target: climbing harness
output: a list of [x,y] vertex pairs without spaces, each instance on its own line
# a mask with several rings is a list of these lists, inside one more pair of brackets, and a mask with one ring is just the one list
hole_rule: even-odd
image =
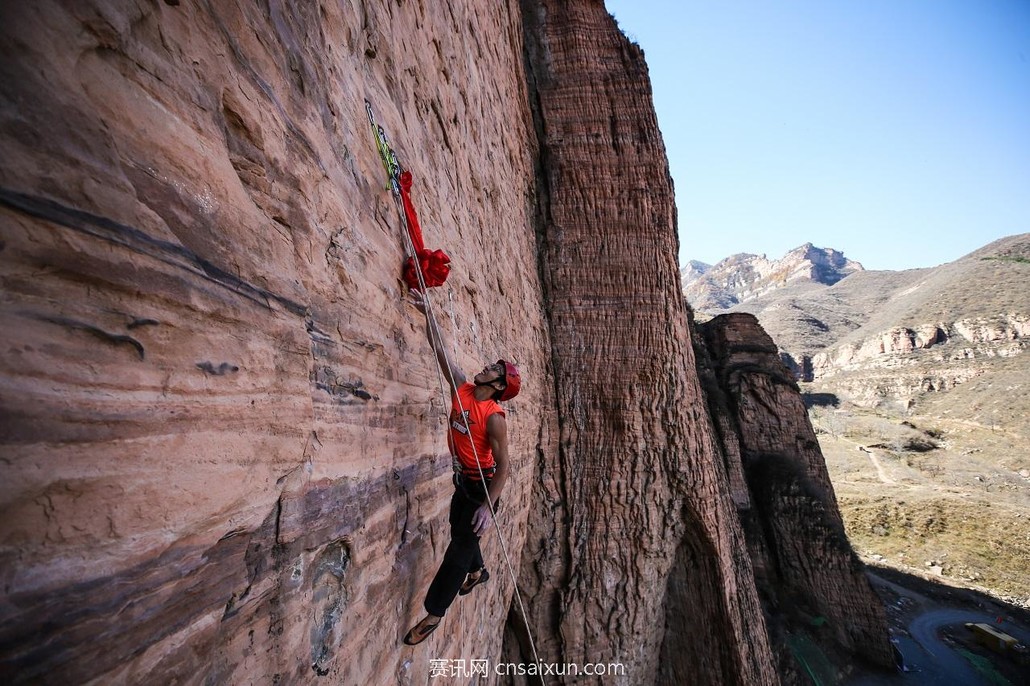
[[[410,190],[410,173],[402,169],[382,127],[376,124],[371,104],[365,99],[366,109],[380,155],[390,180],[386,188],[393,191],[394,198],[404,195],[402,177],[407,173]],[[486,503],[496,527],[503,557],[513,583],[514,592],[521,614],[525,619],[527,635],[534,661],[541,664],[529,624],[529,619],[521,595],[505,539],[498,523],[497,513],[487,491]],[[409,257],[416,286],[411,287],[420,292],[426,313],[431,344],[435,351],[437,342],[442,343],[442,338],[428,292],[430,285],[421,259],[415,260]],[[454,392],[465,427],[467,436],[471,437],[471,428],[468,423],[468,415],[461,400],[450,366],[446,365],[446,372],[450,386]],[[409,230],[405,233],[406,248],[414,255],[422,255],[415,251],[416,242],[409,219],[415,213],[411,206],[412,215],[407,213],[405,204],[405,211],[400,213]],[[487,483],[474,441],[470,440],[479,476],[485,491]],[[421,245],[421,233],[419,229],[417,236]],[[407,282],[407,266],[404,277]],[[448,407],[445,396],[444,408]],[[446,394],[441,382],[441,391]],[[453,322],[453,310],[451,316]]]

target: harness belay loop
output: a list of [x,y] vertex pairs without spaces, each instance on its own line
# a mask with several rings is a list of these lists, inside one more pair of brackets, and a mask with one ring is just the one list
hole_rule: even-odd
[[417,258],[426,287],[434,287],[442,285],[446,280],[450,270],[450,258],[441,250],[431,251],[425,248],[418,217],[409,193],[413,183],[411,172],[404,170],[399,177],[400,190],[408,230],[416,254],[406,259],[403,269],[403,278],[410,289],[421,291],[415,263]]

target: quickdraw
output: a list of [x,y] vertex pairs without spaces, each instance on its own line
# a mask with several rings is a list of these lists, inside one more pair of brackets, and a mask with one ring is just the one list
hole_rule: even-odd
[[388,177],[386,188],[400,198],[403,205],[403,216],[414,253],[406,259],[401,275],[410,289],[423,291],[415,263],[416,257],[421,269],[422,280],[426,288],[440,286],[445,282],[450,270],[450,258],[441,250],[431,251],[425,248],[422,233],[417,214],[410,195],[413,179],[410,172],[402,168],[382,126],[377,124],[369,101],[365,100],[366,111],[380,157]]
[[399,176],[402,171],[394,150],[390,146],[384,129],[376,123],[373,111],[369,101],[365,99],[366,112],[376,141],[376,145],[388,177],[386,188],[388,190],[392,189],[394,193],[399,193]]

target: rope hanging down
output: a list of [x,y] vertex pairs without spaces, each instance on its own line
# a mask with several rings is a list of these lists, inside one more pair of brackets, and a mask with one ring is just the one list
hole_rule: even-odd
[[[370,103],[365,100],[366,110],[376,139],[379,152],[390,179],[387,188],[394,190],[395,197],[404,186],[399,177],[408,172],[402,172],[395,153],[389,145],[384,130],[376,124]],[[541,664],[529,623],[528,618],[504,536],[500,528],[493,502],[487,496],[486,501],[492,518],[496,526],[504,560],[513,584],[514,595],[525,622],[526,632],[535,664]],[[435,314],[432,308],[427,288],[430,287],[420,261],[408,259],[413,265],[414,276],[418,283],[411,288],[424,294],[424,301],[431,337],[436,340],[442,340]],[[459,395],[454,393],[468,435],[471,435],[471,428],[468,423],[468,415]],[[474,441],[470,441],[481,481],[485,483],[485,476]],[[416,248],[410,225],[406,236],[409,250]],[[449,367],[446,371],[451,388],[458,388]],[[404,212],[405,221],[409,221],[409,215]],[[417,235],[421,240],[421,232]],[[441,391],[445,392],[443,388],[441,383]]]
[[[400,195],[404,210],[404,217],[412,252],[404,263],[402,276],[409,288],[425,293],[425,288],[441,286],[445,282],[450,270],[450,259],[441,249],[431,251],[425,248],[421,227],[411,196],[413,177],[409,171],[401,169],[395,152],[389,144],[384,129],[376,123],[370,103],[366,100],[366,112],[376,140],[376,145],[388,176],[387,188]],[[422,272],[423,278],[419,279],[416,272]]]

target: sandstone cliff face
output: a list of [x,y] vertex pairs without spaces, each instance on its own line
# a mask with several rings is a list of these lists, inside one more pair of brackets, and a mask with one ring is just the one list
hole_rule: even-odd
[[699,348],[701,375],[713,416],[718,418],[719,434],[731,475],[742,470],[747,491],[736,498],[747,536],[760,592],[766,611],[776,619],[770,624],[780,652],[781,671],[788,672],[795,665],[788,652],[803,653],[798,647],[808,641],[815,642],[841,666],[853,655],[883,666],[892,664],[884,608],[865,577],[863,566],[849,546],[826,466],[796,385],[777,355],[777,348],[750,314],[721,315],[700,326]]
[[[179,683],[295,683],[325,679],[340,684],[425,682],[430,657],[488,657],[479,646],[499,646],[512,586],[505,574],[452,614],[425,651],[402,649],[399,639],[421,611],[422,596],[447,542],[446,508],[451,490],[439,384],[416,312],[402,300],[400,223],[369,131],[363,99],[368,98],[416,181],[415,196],[431,247],[445,247],[456,262],[449,286],[438,294],[445,325],[469,371],[505,353],[519,359],[527,383],[509,410],[514,475],[501,521],[520,559],[530,479],[548,418],[547,348],[527,194],[533,176],[518,9],[495,3],[157,3],[4,3],[0,20],[0,124],[5,160],[0,170],[3,453],[0,482],[1,638],[3,681]],[[496,539],[486,546],[491,567],[502,570]]]
[[[786,429],[761,446],[746,428],[770,423],[759,414],[707,413],[676,270],[673,195],[642,58],[596,1],[525,0],[520,7],[471,2],[332,5],[121,2],[6,4],[0,12],[0,227],[0,324],[6,332],[0,387],[2,415],[0,674],[5,681],[177,683],[426,683],[432,659],[530,660],[528,627],[545,662],[622,662],[625,683],[774,684],[797,670],[771,647],[766,623],[782,621],[768,599],[820,592],[812,607],[828,616],[859,597],[845,555],[829,558],[846,580],[843,591],[813,570],[774,569],[757,544],[756,512],[771,517],[763,544],[776,554],[839,547],[829,492],[796,414],[780,415]],[[415,650],[399,646],[447,543],[446,507],[451,492],[441,389],[420,320],[403,300],[401,223],[367,127],[366,97],[416,180],[415,196],[430,247],[447,249],[455,270],[434,301],[466,371],[506,354],[521,363],[524,391],[508,408],[513,473],[499,518],[528,610],[520,617],[495,537],[485,544],[493,581],[456,605],[428,643]],[[755,451],[795,455],[812,488],[790,480],[757,490],[747,462]],[[843,652],[876,631],[874,617],[832,632]],[[786,536],[810,533],[798,521],[815,503],[826,524],[788,550]]]
[[745,545],[694,369],[684,302],[679,291],[671,184],[653,109],[642,53],[621,34],[599,2],[525,1],[528,49],[541,150],[539,237],[546,308],[550,324],[559,433],[555,461],[542,465],[534,497],[544,503],[533,515],[522,577],[530,595],[532,624],[547,629],[539,647],[543,660],[627,662],[635,683],[777,683]]

